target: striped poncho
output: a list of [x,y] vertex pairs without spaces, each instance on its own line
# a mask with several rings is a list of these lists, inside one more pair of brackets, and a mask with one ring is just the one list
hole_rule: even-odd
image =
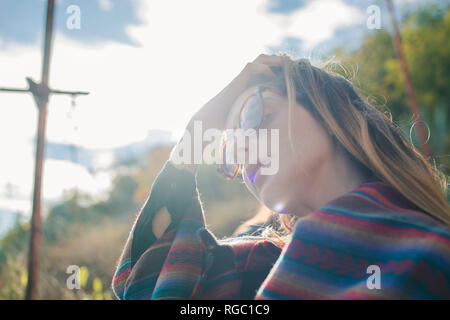
[[[139,214],[126,243],[112,282],[113,289],[118,299],[450,299],[450,229],[418,209],[393,188],[382,182],[365,183],[297,221],[289,242],[282,249],[266,238],[246,236],[217,240],[205,226],[204,214],[200,205],[193,175],[177,169],[167,163],[155,182],[148,200]],[[172,221],[165,233],[158,239],[153,235],[151,225],[154,215],[164,206],[171,215]]]

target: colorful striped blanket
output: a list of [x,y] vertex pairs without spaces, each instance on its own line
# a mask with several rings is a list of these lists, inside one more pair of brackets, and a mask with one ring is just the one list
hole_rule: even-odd
[[[113,289],[118,299],[450,299],[450,229],[419,210],[393,188],[382,182],[365,183],[348,193],[332,201],[318,210],[298,220],[289,242],[281,249],[267,238],[246,236],[217,240],[211,232],[205,228],[205,220],[195,187],[195,179],[186,174],[184,178],[179,178],[180,174],[167,165],[153,186],[151,194],[138,216],[127,241],[112,282]],[[161,238],[155,239],[150,224],[155,213],[164,205],[173,216],[173,221]]]

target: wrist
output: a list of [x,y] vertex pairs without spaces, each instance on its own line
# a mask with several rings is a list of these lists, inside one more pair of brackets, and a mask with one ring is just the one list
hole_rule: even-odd
[[196,175],[198,168],[199,165],[193,164],[179,164],[172,162],[169,158],[170,163],[176,168],[180,170],[182,170],[190,172],[194,175]]

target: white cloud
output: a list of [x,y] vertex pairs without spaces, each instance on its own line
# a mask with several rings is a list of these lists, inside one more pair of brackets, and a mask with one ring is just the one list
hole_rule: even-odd
[[[301,37],[309,47],[329,38],[337,27],[360,22],[361,16],[356,9],[352,8],[340,1],[315,1],[304,8],[284,16],[266,13],[267,0],[239,0],[217,1],[206,0],[184,1],[143,1],[139,13],[147,23],[141,26],[128,27],[127,32],[140,43],[140,47],[110,42],[103,45],[89,46],[66,38],[59,32],[55,37],[51,67],[50,85],[57,89],[90,91],[91,95],[77,98],[77,105],[71,121],[67,116],[71,101],[68,96],[53,96],[50,101],[47,123],[47,139],[59,142],[71,142],[90,148],[109,148],[122,145],[145,138],[149,129],[162,129],[172,131],[179,137],[192,114],[227,85],[241,70],[247,62],[252,60],[269,46],[280,45],[285,36]],[[23,192],[30,194],[33,176],[34,148],[32,144],[36,130],[37,113],[31,96],[0,93],[0,147],[2,154],[0,161],[0,184],[10,181],[21,186]],[[40,46],[10,46],[0,57],[0,86],[25,87],[25,76],[31,76],[38,81],[40,77],[41,65]],[[80,167],[47,161],[45,168],[45,181],[44,197],[48,199],[59,196],[58,190],[73,185],[79,185],[88,189],[91,183],[100,188],[102,184],[95,184]],[[65,172],[67,182],[58,181],[57,176]],[[75,124],[79,128],[76,132],[72,130]]]
[[113,4],[111,0],[98,0],[99,2],[100,8],[105,11],[109,11],[112,10],[113,6]]
[[301,38],[304,42],[305,48],[311,49],[323,41],[330,39],[338,28],[353,25],[364,24],[366,16],[363,11],[358,8],[351,6],[340,0],[322,0],[320,1],[312,1],[305,7],[300,10],[295,11],[287,17],[288,24],[285,31],[287,35]]

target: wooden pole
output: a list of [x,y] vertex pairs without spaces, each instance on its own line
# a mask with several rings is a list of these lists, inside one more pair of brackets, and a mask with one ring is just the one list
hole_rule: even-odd
[[415,91],[412,82],[409,71],[405,56],[403,50],[398,26],[395,17],[394,8],[392,0],[387,0],[388,8],[390,15],[391,22],[394,30],[394,35],[393,42],[396,49],[400,64],[402,72],[404,76],[405,82],[405,90],[409,101],[409,105],[412,113],[414,121],[416,122],[417,131],[423,154],[427,159],[431,153],[425,133],[425,129],[423,123],[419,108],[415,95]]
[[43,172],[43,165],[45,138],[47,107],[50,94],[57,94],[70,95],[74,98],[78,95],[86,95],[90,92],[57,90],[50,89],[48,85],[51,55],[55,0],[47,0],[46,23],[41,81],[42,82],[38,83],[27,77],[28,89],[14,88],[0,88],[0,92],[21,93],[32,93],[34,99],[38,109],[38,122],[36,152],[34,182],[32,213],[30,224],[30,231],[28,261],[28,278],[25,296],[26,300],[33,300],[38,298],[38,285],[40,256],[41,228],[41,191]]
[[31,220],[29,246],[28,269],[28,278],[25,299],[30,300],[34,300],[38,299],[38,286],[40,255],[41,229],[41,192],[43,169],[43,161],[45,138],[47,107],[49,95],[48,85],[50,61],[53,28],[54,12],[54,0],[48,0],[47,5],[46,26],[41,83],[33,89],[30,84],[30,89],[32,92],[38,107],[38,124],[35,169],[32,215]]

